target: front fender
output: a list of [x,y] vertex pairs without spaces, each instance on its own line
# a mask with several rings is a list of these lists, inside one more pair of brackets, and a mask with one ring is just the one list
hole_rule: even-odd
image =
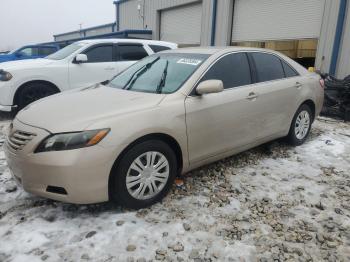
[[112,119],[108,119],[91,125],[86,128],[90,130],[104,128],[110,128],[111,130],[109,134],[103,139],[99,145],[104,147],[113,148],[114,153],[113,157],[110,161],[114,162],[120,154],[124,150],[131,144],[140,138],[152,134],[163,134],[172,137],[179,145],[182,151],[183,165],[183,170],[186,170],[189,166],[189,161],[187,145],[187,137],[185,117],[185,112],[183,99],[166,105],[158,106],[151,109],[140,111],[118,116]]
[[[54,78],[46,75],[40,74],[34,74],[28,73],[24,71],[21,73],[20,71],[13,74],[13,79],[17,78],[16,82],[15,80],[15,85],[18,88],[25,84],[29,82],[38,81],[43,81],[48,82],[54,85],[61,91],[62,91],[60,85],[62,84]],[[16,76],[21,76],[20,78]]]

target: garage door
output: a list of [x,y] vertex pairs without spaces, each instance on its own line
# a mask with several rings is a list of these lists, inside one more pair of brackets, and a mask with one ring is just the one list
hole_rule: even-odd
[[201,23],[202,11],[202,3],[193,4],[162,11],[161,13],[160,28],[160,39],[165,41],[169,41],[184,45],[195,45],[200,44]]
[[323,13],[324,10],[325,0],[259,0],[236,0],[235,3],[233,24],[232,37],[233,42],[242,41],[280,40],[316,38],[319,38]]

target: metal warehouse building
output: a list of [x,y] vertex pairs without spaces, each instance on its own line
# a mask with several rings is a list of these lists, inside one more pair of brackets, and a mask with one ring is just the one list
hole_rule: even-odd
[[72,39],[85,38],[90,36],[94,36],[104,34],[112,33],[116,31],[116,24],[114,23],[108,23],[110,24],[106,24],[94,27],[83,29],[78,31],[74,31],[61,34],[54,35],[54,40],[59,42]]
[[113,25],[105,25],[117,32],[128,30],[145,30],[155,39],[175,42],[182,46],[205,45],[215,45],[219,46],[234,45],[260,47],[273,49],[284,53],[306,66],[315,66],[325,72],[329,72],[340,77],[350,74],[350,5],[347,0],[120,0],[114,2],[116,9],[116,21]]
[[60,34],[54,35],[54,42],[62,46],[65,46],[79,40],[85,39],[108,38],[133,38],[152,39],[152,30],[130,30],[116,31],[116,23],[110,23],[108,24],[97,26],[83,29],[75,31],[68,32]]

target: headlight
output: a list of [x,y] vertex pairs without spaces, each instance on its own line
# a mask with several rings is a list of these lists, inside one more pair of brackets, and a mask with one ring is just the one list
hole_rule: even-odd
[[98,144],[108,133],[111,129],[104,129],[100,130],[96,130],[79,132],[69,133],[54,134],[44,139],[40,144],[35,151],[35,153],[43,152],[71,150],[81,148],[92,146]]
[[12,79],[12,75],[10,73],[3,70],[0,70],[0,81],[8,81]]

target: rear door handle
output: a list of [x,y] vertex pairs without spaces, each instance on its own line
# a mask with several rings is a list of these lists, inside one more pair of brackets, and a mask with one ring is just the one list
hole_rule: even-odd
[[105,70],[115,70],[115,68],[111,67],[106,67]]
[[248,100],[254,100],[259,97],[258,96],[256,93],[252,92],[250,92],[248,96],[245,98]]
[[302,84],[299,82],[296,82],[295,86],[298,90],[299,89],[302,87]]

